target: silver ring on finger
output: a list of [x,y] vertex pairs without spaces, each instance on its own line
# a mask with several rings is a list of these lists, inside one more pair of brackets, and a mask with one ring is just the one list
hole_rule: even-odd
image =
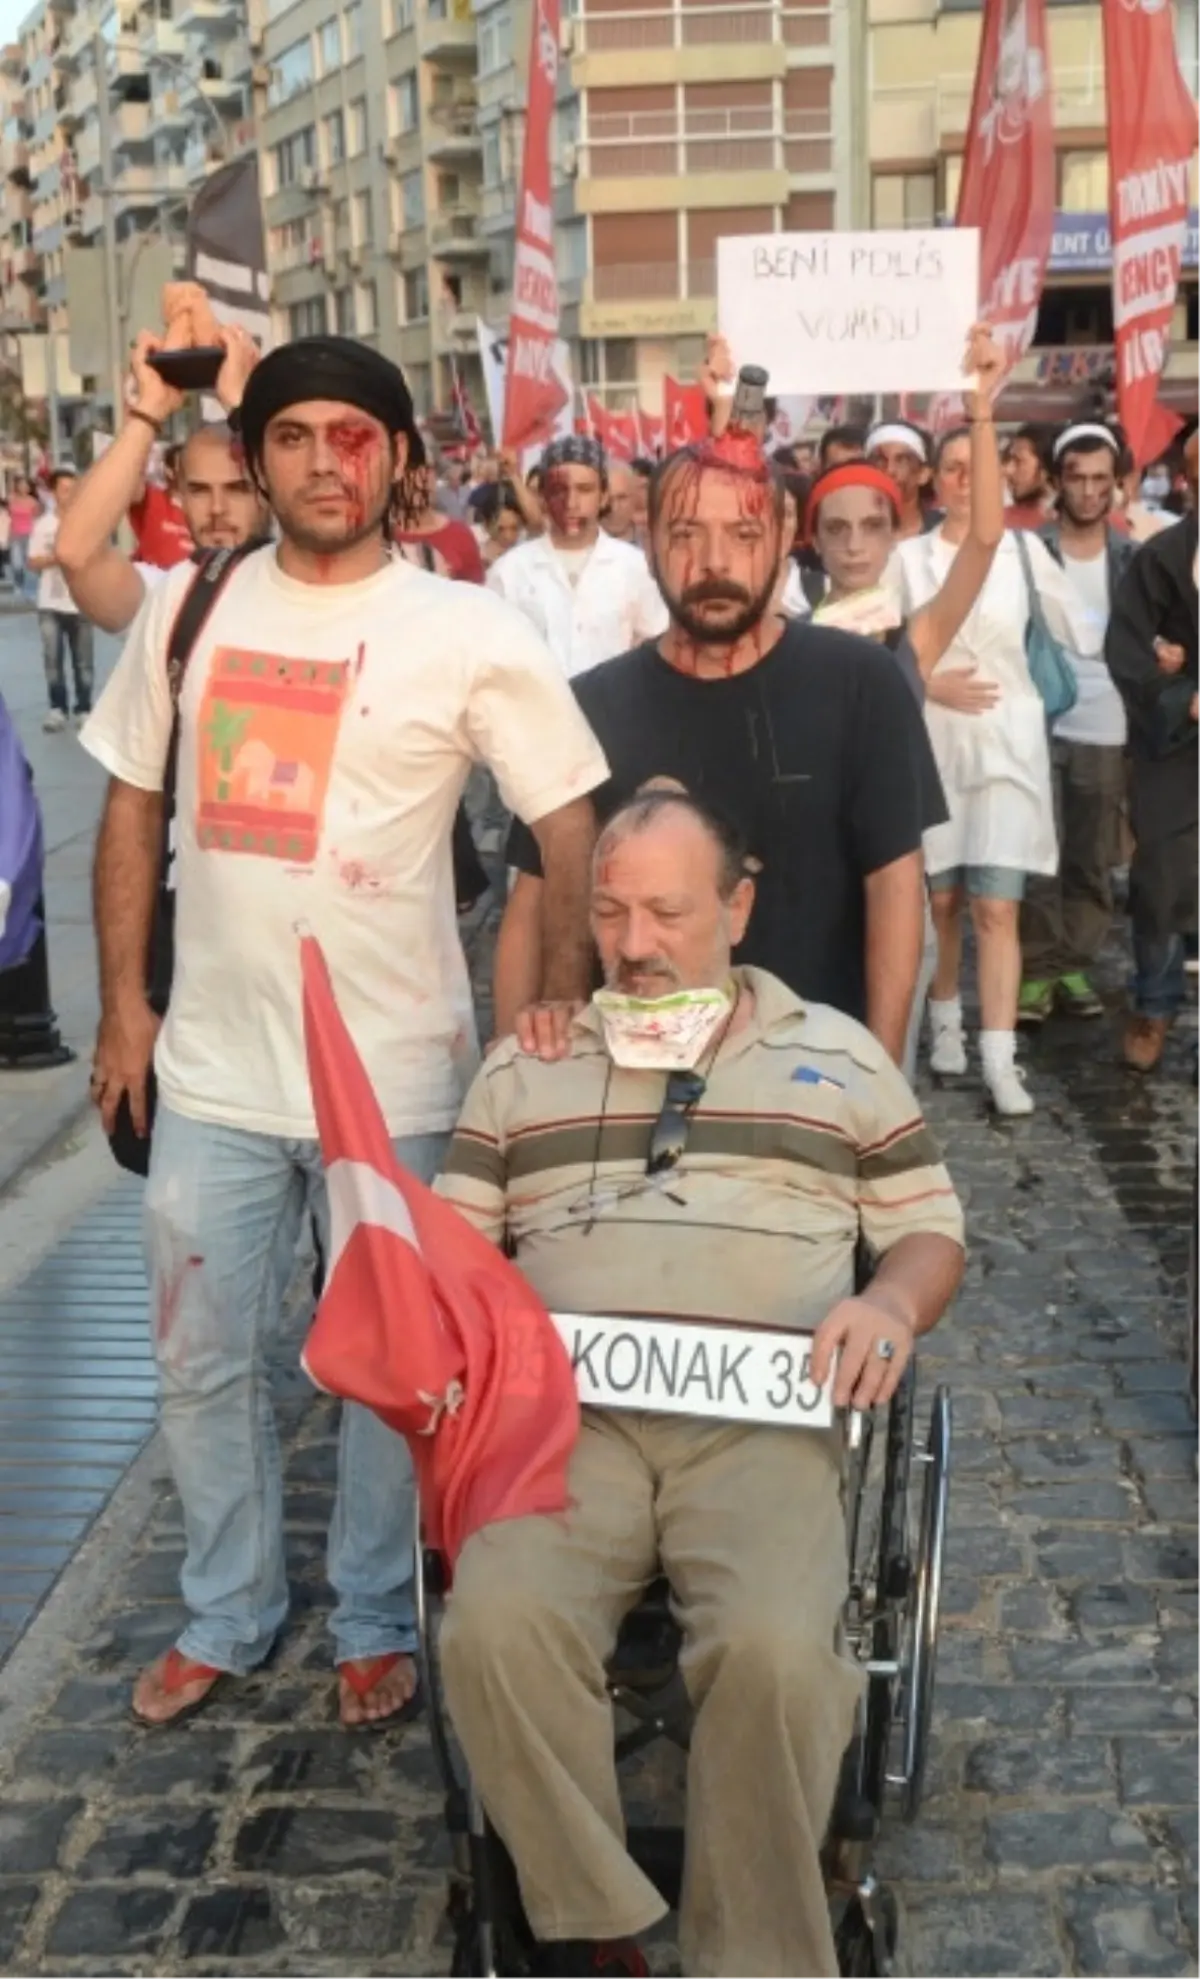
[[895,1351],[895,1344],[891,1339],[883,1338],[876,1342],[876,1355],[885,1362],[891,1361],[894,1357]]

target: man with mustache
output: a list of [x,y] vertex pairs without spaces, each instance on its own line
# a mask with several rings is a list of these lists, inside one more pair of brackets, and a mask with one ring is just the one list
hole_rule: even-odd
[[[769,969],[793,990],[865,1022],[899,1063],[924,940],[922,831],[946,817],[921,711],[890,653],[853,634],[778,617],[772,605],[786,552],[782,483],[772,477],[757,442],[733,432],[676,453],[659,467],[650,486],[650,563],[671,618],[667,632],[573,681],[577,698],[608,758],[611,776],[594,797],[603,820],[647,782],[671,780],[734,822],[747,842],[758,880],[753,908],[737,960]],[[540,956],[542,893],[536,849],[518,825],[510,843],[510,862],[520,869],[499,935],[496,965],[497,1036],[517,1028],[527,1047],[552,1057],[564,1049],[566,1014],[546,1006]]]
[[[471,764],[493,768],[506,803],[533,826],[547,863],[547,933],[560,995],[587,993],[587,883],[594,823],[587,795],[606,768],[552,656],[521,616],[479,587],[454,585],[391,554],[395,486],[425,454],[400,369],[351,339],[315,337],[274,349],[250,374],[239,420],[247,469],[277,518],[281,540],[248,554],[228,576],[193,647],[182,682],[168,680],[169,629],[192,574],[182,567],[148,599],[82,741],[111,775],[96,855],[95,894],[102,1009],[91,1090],[109,1130],[124,1095],[143,1134],[151,1057],[159,1091],[145,1201],[145,1228],[164,1439],[183,1506],[188,1545],[181,1583],[190,1619],[178,1642],[138,1677],[132,1707],[143,1724],[175,1722],[266,1659],[287,1613],[280,1460],[264,1364],[302,1217],[311,1209],[328,1250],[329,1211],[304,1049],[296,924],[318,926],[340,999],[404,1165],[431,1179],[476,1057],[470,991],[454,918],[450,827]],[[404,1443],[365,1408],[344,1409],[328,1572],[339,1599],[331,1619],[342,1725],[356,1729],[404,1714],[415,1696],[412,1473]],[[163,787],[173,731],[177,738],[175,975],[162,1031],[146,997],[145,968],[163,837]]]

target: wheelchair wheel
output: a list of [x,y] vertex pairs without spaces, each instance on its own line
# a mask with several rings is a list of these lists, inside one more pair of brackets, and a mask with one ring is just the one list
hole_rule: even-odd
[[951,1446],[951,1407],[948,1389],[939,1386],[934,1397],[926,1446],[919,1459],[924,1473],[916,1552],[907,1608],[901,1685],[900,1714],[903,1735],[902,1782],[902,1810],[905,1820],[914,1820],[921,1802],[932,1718],[941,1590],[947,1525]]
[[855,1895],[848,1904],[835,1934],[835,1946],[841,1979],[888,1979],[893,1972],[898,1933],[896,1901],[889,1890],[876,1888],[870,1890],[864,1903],[862,1895]]

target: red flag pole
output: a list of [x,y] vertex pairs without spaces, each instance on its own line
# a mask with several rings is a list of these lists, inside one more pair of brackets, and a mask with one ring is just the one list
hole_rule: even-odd
[[1158,0],[1104,0],[1103,19],[1108,107],[1108,145],[1118,414],[1138,466],[1159,456],[1179,424],[1156,402],[1177,292],[1188,221],[1190,163],[1197,141],[1196,107],[1181,73],[1175,43],[1174,9]]
[[1011,367],[1033,341],[1053,234],[1055,202],[1055,153],[1045,0],[986,0],[956,223],[981,229],[981,315],[988,322]]

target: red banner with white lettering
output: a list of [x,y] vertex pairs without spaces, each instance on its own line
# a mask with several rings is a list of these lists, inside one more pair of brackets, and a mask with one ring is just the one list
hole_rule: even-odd
[[1174,10],[1165,0],[1104,0],[1103,16],[1108,98],[1109,170],[1118,415],[1138,465],[1154,459],[1169,442],[1178,424],[1156,401],[1178,285],[1188,219],[1190,162],[1197,140],[1196,107],[1181,74],[1175,46]]
[[700,384],[684,385],[668,374],[664,378],[664,411],[666,434],[665,444],[668,452],[687,445],[692,441],[704,438],[709,431],[709,415],[703,388]]
[[552,362],[559,326],[559,303],[555,264],[553,215],[551,200],[550,145],[558,60],[559,0],[536,0],[532,11],[530,56],[522,175],[516,221],[514,268],[506,381],[503,445],[522,450],[548,441],[566,397]]
[[635,413],[611,413],[590,393],[585,400],[588,431],[601,443],[609,459],[628,462],[636,457],[638,449],[638,429]]
[[985,0],[982,34],[958,203],[957,224],[981,229],[980,312],[1012,366],[1033,339],[1053,234],[1056,190],[1053,120],[1044,0]]

